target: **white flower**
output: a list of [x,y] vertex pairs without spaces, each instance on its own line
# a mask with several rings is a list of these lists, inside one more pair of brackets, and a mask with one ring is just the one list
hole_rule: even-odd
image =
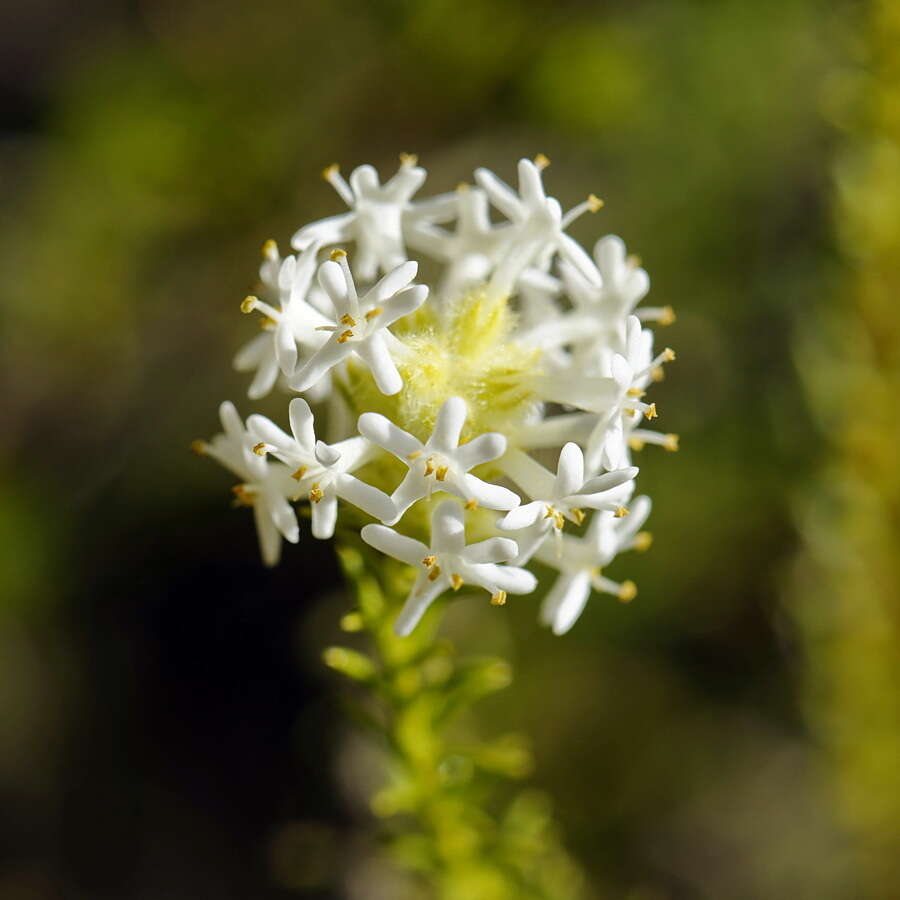
[[[335,165],[323,172],[349,210],[298,229],[292,243],[298,254],[282,259],[274,242],[265,243],[259,290],[241,308],[262,313],[263,332],[238,352],[235,366],[254,373],[248,394],[259,398],[278,385],[305,395],[289,404],[290,434],[258,414],[247,419],[247,431],[231,404],[222,405],[223,435],[199,446],[240,476],[236,499],[254,508],[264,558],[269,565],[278,559],[282,538],[296,542],[299,528],[291,501],[309,499],[315,537],[331,537],[341,512],[346,530],[356,526],[348,503],[383,523],[361,529],[367,543],[418,568],[418,578],[397,627],[407,634],[439,593],[467,582],[485,587],[499,604],[507,591],[530,592],[536,581],[521,565],[540,562],[561,572],[543,605],[542,616],[558,633],[569,630],[594,588],[628,600],[637,592],[633,582],[612,582],[600,572],[620,551],[648,546],[649,535],[639,530],[651,507],[648,497],[633,498],[637,473],[630,456],[648,444],[677,450],[678,437],[639,427],[658,413],[648,393],[674,355],[668,348],[655,355],[651,323],[666,325],[675,319],[670,307],[641,307],[651,282],[620,238],[609,234],[595,243],[592,258],[565,230],[578,217],[603,205],[594,195],[567,212],[543,188],[544,157],[519,161],[517,191],[483,168],[475,171],[476,186],[461,185],[451,193],[414,200],[427,175],[412,156],[402,155],[400,170],[383,185],[372,166],[359,166],[345,182]],[[495,517],[481,512],[473,522],[509,534],[466,547],[464,525],[476,507],[500,511]],[[417,502],[437,492],[459,498],[439,504],[429,520],[410,513],[405,537],[392,529]],[[318,441],[309,402],[319,403],[328,441]],[[416,284],[419,257],[427,257],[430,285]],[[539,461],[538,450],[557,460],[555,474]],[[337,244],[355,244],[352,262]],[[317,264],[323,247],[332,251],[330,260]],[[406,467],[400,479],[392,455]]]
[[582,613],[592,588],[599,592],[612,594],[625,603],[636,596],[636,587],[632,581],[615,582],[602,575],[601,568],[609,564],[618,553],[628,549],[646,547],[649,536],[639,532],[650,511],[650,502],[648,497],[639,497],[634,500],[630,514],[623,518],[616,518],[614,513],[602,511],[595,513],[587,533],[582,537],[563,535],[559,544],[555,548],[545,544],[537,551],[536,557],[545,564],[558,570],[560,574],[544,601],[541,610],[541,621],[551,626],[555,634],[560,635],[568,631]]
[[522,594],[530,593],[537,585],[533,574],[522,568],[497,564],[513,559],[518,551],[515,541],[497,536],[466,546],[464,511],[455,501],[449,500],[437,506],[432,516],[430,547],[383,525],[367,525],[361,531],[362,538],[374,548],[420,570],[404,607],[395,624],[396,634],[406,635],[413,629],[432,602],[449,587],[456,591],[466,583],[481,587],[491,593],[491,601],[498,606],[505,603],[507,593]]
[[323,263],[318,274],[320,284],[331,300],[334,310],[334,323],[320,327],[331,331],[331,336],[295,373],[290,380],[291,387],[299,392],[310,389],[330,370],[353,354],[364,362],[371,371],[380,391],[388,395],[397,393],[404,385],[390,351],[392,336],[387,327],[421,306],[428,294],[427,287],[419,285],[409,286],[417,272],[417,263],[405,262],[386,275],[360,299],[344,252],[334,251],[332,260]]
[[247,432],[233,404],[225,401],[220,407],[220,418],[224,433],[217,434],[210,443],[196,442],[195,449],[216,459],[243,480],[232,488],[237,505],[253,507],[262,557],[266,565],[274,566],[280,558],[281,538],[295,544],[299,538],[299,529],[295,513],[289,501],[294,489],[289,468],[279,463],[271,463],[253,452],[254,439]]
[[[600,279],[590,258],[581,246],[565,233],[565,228],[585,211],[597,211],[603,204],[593,195],[564,215],[557,200],[546,196],[543,186],[539,166],[530,160],[522,158],[518,165],[519,190],[518,194],[492,172],[484,168],[476,169],[475,177],[479,184],[487,193],[494,206],[510,220],[515,230],[515,239],[494,273],[491,284],[497,293],[508,294],[521,273],[532,263],[545,270],[552,254],[557,252],[588,279],[596,281]],[[538,158],[545,166],[546,159]]]
[[372,446],[362,437],[353,437],[330,445],[316,440],[313,415],[308,404],[301,398],[295,398],[288,407],[292,435],[286,434],[266,417],[254,415],[248,419],[248,430],[257,440],[252,453],[262,456],[270,453],[288,466],[297,496],[306,494],[312,506],[312,534],[323,540],[333,536],[337,517],[337,502],[339,498],[351,503],[373,517],[386,521],[394,519],[394,504],[385,493],[349,474],[369,462],[374,455]]
[[351,211],[304,226],[291,238],[294,249],[303,249],[312,242],[330,245],[355,241],[357,250],[356,261],[360,276],[365,280],[373,280],[379,267],[384,273],[402,264],[407,258],[404,243],[404,218],[444,218],[452,208],[453,200],[449,197],[441,197],[415,210],[410,200],[425,181],[426,171],[416,165],[416,157],[403,154],[398,172],[382,186],[375,168],[369,165],[358,166],[350,175],[349,183],[341,176],[338,165],[329,166],[322,173]]
[[292,374],[296,365],[299,344],[309,350],[315,350],[325,342],[325,335],[319,329],[330,321],[307,300],[315,271],[318,245],[310,245],[299,257],[289,256],[281,261],[275,241],[268,241],[263,249],[264,259],[260,269],[260,276],[266,299],[248,295],[241,305],[242,312],[249,313],[257,310],[264,314],[263,331],[240,350],[233,361],[237,371],[257,370],[248,390],[250,399],[257,399],[269,393],[277,380],[279,371],[285,375]]
[[396,522],[413,503],[437,490],[442,490],[464,499],[468,508],[479,506],[501,510],[511,509],[518,505],[519,497],[513,492],[501,486],[488,483],[469,473],[469,469],[500,457],[506,450],[506,439],[498,433],[483,434],[460,446],[459,441],[467,414],[465,401],[458,397],[450,397],[439,410],[432,434],[425,443],[400,428],[384,416],[376,413],[365,413],[359,418],[358,427],[360,433],[395,456],[409,468],[407,475],[391,496],[396,508]]
[[513,451],[505,456],[501,463],[503,470],[533,500],[510,511],[498,524],[498,528],[515,533],[520,551],[515,563],[521,565],[528,561],[552,532],[559,538],[567,520],[580,526],[585,518],[585,509],[613,511],[620,516],[628,514],[623,505],[628,491],[622,488],[632,482],[638,472],[637,467],[627,467],[585,480],[583,453],[577,444],[569,442],[561,449],[555,476],[542,465],[521,451]]

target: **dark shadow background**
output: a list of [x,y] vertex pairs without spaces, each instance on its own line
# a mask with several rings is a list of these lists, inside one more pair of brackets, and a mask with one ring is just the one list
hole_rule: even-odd
[[682,453],[644,452],[641,479],[654,501],[652,552],[617,564],[611,575],[639,581],[640,600],[627,608],[595,598],[576,630],[561,640],[540,630],[528,599],[497,611],[463,608],[474,646],[488,643],[513,657],[517,681],[490,709],[490,720],[532,734],[538,763],[535,781],[553,796],[570,848],[587,868],[598,895],[631,899],[861,897],[851,842],[841,825],[818,743],[805,724],[800,642],[780,600],[798,546],[792,504],[815,476],[819,450],[791,347],[834,287],[831,225],[832,78],[853,52],[854,5],[795,0],[528,4],[514,0],[450,0],[313,3],[184,0],[70,4],[43,0],[4,5],[0,25],[0,233],[3,421],[0,437],[0,836],[0,896],[11,900],[173,898],[336,897],[362,846],[366,824],[339,786],[336,763],[344,739],[336,685],[318,661],[346,607],[330,547],[306,536],[273,573],[259,566],[250,517],[229,508],[228,476],[185,452],[192,438],[213,434],[220,400],[279,416],[283,397],[252,406],[229,358],[250,331],[236,308],[253,280],[259,244],[341,206],[317,174],[325,164],[372,162],[386,173],[400,151],[415,151],[431,172],[429,191],[447,190],[483,164],[511,178],[517,157],[544,151],[553,161],[545,180],[566,207],[594,189],[607,207],[575,230],[585,242],[610,231],[621,234],[651,272],[654,304],[673,303],[680,318],[663,338],[680,353],[657,397],[663,429],[681,432]]

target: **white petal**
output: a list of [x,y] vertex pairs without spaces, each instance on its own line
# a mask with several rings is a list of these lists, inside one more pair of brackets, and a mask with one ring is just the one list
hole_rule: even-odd
[[254,414],[249,417],[247,422],[248,432],[255,440],[264,442],[275,448],[273,453],[284,460],[296,458],[298,448],[295,440],[267,418],[258,414]]
[[379,324],[385,328],[419,308],[426,301],[428,294],[428,287],[423,285],[416,285],[403,290],[384,302],[383,311],[378,320]]
[[579,446],[572,442],[567,442],[560,452],[557,469],[556,492],[558,496],[563,497],[575,493],[582,485],[584,481],[584,461],[583,454]]
[[311,503],[312,519],[312,533],[314,537],[321,539],[330,539],[334,533],[337,517],[337,497],[329,490],[321,500]]
[[509,511],[503,519],[498,523],[498,527],[504,530],[512,531],[530,527],[536,522],[544,509],[545,505],[542,501],[534,501],[530,503],[521,505]]
[[289,419],[292,433],[298,444],[312,455],[316,441],[314,427],[314,418],[308,403],[302,398],[293,398],[289,406]]
[[590,574],[584,571],[571,575],[561,575],[545,598],[541,611],[541,619],[547,624],[551,624],[554,634],[561,635],[569,630],[583,611],[591,591]]
[[258,399],[269,394],[277,379],[279,372],[279,367],[270,343],[270,354],[261,361],[255,376],[248,388],[248,398],[253,399]]
[[423,558],[429,555],[429,549],[425,544],[403,535],[398,534],[394,529],[382,525],[368,524],[361,529],[361,537],[368,544],[377,550],[393,558],[413,566],[421,566]]
[[427,445],[431,449],[445,452],[453,450],[458,446],[460,436],[467,414],[466,403],[461,397],[451,397],[445,401],[438,413],[433,431]]
[[416,471],[410,470],[391,496],[396,511],[393,520],[386,520],[388,524],[392,524],[399,520],[409,507],[427,494],[427,486],[424,478]]
[[501,486],[488,483],[470,474],[465,474],[464,482],[467,499],[474,499],[479,505],[488,509],[503,510],[511,510],[520,504],[520,497],[512,491]]
[[522,201],[531,207],[543,207],[546,197],[542,182],[540,171],[530,159],[521,159],[518,164],[519,191]]
[[320,285],[330,298],[338,316],[347,312],[348,306],[348,287],[343,270],[340,264],[332,260],[326,260],[318,269],[318,281]]
[[497,459],[506,452],[506,439],[502,434],[496,433],[483,434],[460,446],[455,455],[456,460],[462,469],[466,471],[485,462]]
[[632,466],[618,469],[608,472],[590,479],[586,482],[578,493],[580,495],[588,495],[606,492],[630,481],[640,472],[637,467]]
[[335,481],[335,491],[341,497],[375,518],[385,521],[393,520],[396,514],[396,508],[390,497],[376,488],[348,474],[340,474]]
[[289,322],[283,321],[275,328],[274,343],[275,356],[279,367],[284,375],[291,375],[296,367],[297,357],[297,345],[292,328]]
[[358,431],[367,439],[395,455],[408,465],[410,454],[419,453],[423,450],[423,445],[414,437],[407,432],[401,429],[383,415],[376,413],[369,412],[361,415],[358,421]]
[[474,564],[494,563],[505,562],[515,558],[518,553],[518,547],[516,541],[507,538],[493,537],[467,546],[462,557],[468,562]]
[[365,341],[357,344],[354,348],[356,353],[368,366],[379,389],[384,395],[392,395],[397,393],[403,388],[403,381],[387,347],[380,334],[376,332]]
[[432,583],[424,574],[419,577],[394,625],[394,631],[399,637],[407,636],[416,626],[425,612],[435,599],[449,587],[449,581],[446,575],[442,575]]
[[507,565],[487,565],[478,568],[483,570],[490,580],[499,588],[513,594],[529,594],[537,587],[537,580],[533,573],[523,568]]
[[515,192],[492,172],[484,168],[480,168],[474,171],[475,180],[485,190],[494,206],[511,221],[519,221],[522,217],[521,203]]
[[371,290],[370,295],[376,305],[381,304],[401,291],[409,285],[417,275],[418,265],[415,261],[407,261],[384,276]]
[[220,405],[219,410],[220,419],[224,432],[230,438],[238,442],[243,442],[245,435],[244,427],[240,417],[233,403],[226,401]]
[[324,466],[328,467],[332,466],[340,460],[341,456],[340,452],[324,442],[325,441],[318,440],[315,445],[315,449],[314,453],[316,460]]
[[451,500],[446,500],[437,507],[432,515],[431,538],[431,548],[438,553],[461,553],[465,546],[465,536],[464,511],[459,504]]
[[291,388],[297,391],[305,391],[313,386],[333,367],[344,360],[351,352],[350,342],[340,343],[336,333],[302,365],[289,380]]
[[256,503],[253,508],[256,526],[262,558],[265,565],[271,567],[278,564],[281,553],[281,537],[264,504]]

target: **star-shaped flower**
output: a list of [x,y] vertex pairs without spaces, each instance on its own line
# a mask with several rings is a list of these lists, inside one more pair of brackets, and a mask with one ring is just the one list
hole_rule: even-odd
[[396,508],[395,523],[413,503],[437,490],[442,490],[460,497],[470,509],[479,506],[500,510],[512,509],[519,504],[519,497],[513,492],[501,486],[488,483],[468,473],[474,467],[502,456],[506,449],[506,438],[497,433],[485,433],[460,446],[459,441],[467,414],[465,400],[451,396],[442,406],[438,413],[432,434],[425,443],[397,426],[383,415],[375,413],[364,413],[358,420],[358,431],[374,443],[388,451],[410,468],[407,475],[391,496]]
[[385,276],[360,299],[344,251],[333,251],[332,260],[324,262],[318,272],[319,283],[330,299],[334,309],[333,323],[319,328],[333,332],[328,339],[293,375],[289,383],[294,390],[303,391],[310,389],[328,372],[352,354],[361,359],[370,370],[380,391],[387,395],[398,393],[404,384],[389,349],[397,342],[387,327],[417,309],[427,299],[428,287],[410,284],[417,274],[417,262],[405,262]]
[[517,193],[493,173],[483,167],[476,170],[475,177],[480,186],[487,192],[492,204],[513,223],[515,239],[494,273],[490,284],[497,294],[509,294],[521,273],[532,264],[545,271],[553,254],[557,253],[590,281],[599,281],[599,276],[589,256],[579,244],[565,233],[565,229],[584,212],[600,210],[602,202],[593,195],[564,215],[558,200],[547,197],[542,183],[541,168],[547,164],[546,159],[539,157],[539,165],[527,159],[520,160],[518,166],[519,189]]
[[638,591],[631,580],[618,583],[603,576],[600,568],[609,564],[618,553],[630,549],[646,549],[650,540],[649,534],[639,531],[650,513],[650,499],[642,495],[634,500],[630,514],[624,518],[616,518],[614,513],[603,511],[596,512],[584,537],[562,536],[560,546],[553,548],[546,544],[539,548],[536,554],[537,559],[561,573],[543,602],[541,610],[541,621],[551,626],[554,633],[560,635],[568,631],[582,613],[592,589],[613,595],[623,602],[630,602]]
[[264,313],[263,332],[245,345],[235,356],[234,365],[237,371],[256,371],[247,393],[252,400],[269,394],[280,372],[286,375],[292,374],[296,365],[299,344],[312,352],[324,343],[325,337],[318,329],[329,324],[329,320],[308,301],[316,266],[317,245],[311,245],[297,257],[289,256],[282,260],[275,241],[267,241],[263,248],[264,260],[260,268],[260,275],[263,297],[247,296],[241,306],[243,312],[250,313],[255,310]]
[[254,438],[246,431],[234,404],[225,401],[220,407],[220,418],[224,432],[217,435],[209,442],[195,442],[195,450],[199,453],[211,456],[243,480],[232,488],[237,505],[253,507],[262,557],[266,565],[275,566],[280,558],[281,538],[295,544],[299,538],[299,528],[294,510],[289,501],[295,488],[290,476],[290,469],[280,463],[272,463],[253,452]]
[[382,186],[377,171],[370,165],[358,166],[351,174],[348,183],[341,175],[337,164],[324,169],[323,176],[350,208],[349,212],[324,219],[301,228],[292,238],[292,247],[303,250],[311,241],[330,245],[355,241],[357,249],[357,265],[360,276],[370,282],[379,270],[387,272],[402,264],[407,258],[404,242],[404,220],[432,217],[443,218],[452,211],[453,196],[444,195],[414,206],[410,201],[426,179],[426,170],[417,166],[415,156],[403,154],[398,172]]
[[521,451],[515,451],[506,455],[501,464],[505,473],[523,489],[533,501],[510,511],[497,525],[503,530],[515,532],[520,551],[515,563],[524,565],[552,532],[559,538],[567,520],[580,526],[585,518],[584,509],[612,511],[621,518],[629,512],[623,505],[632,482],[639,470],[635,467],[627,467],[585,480],[584,459],[580,446],[570,441],[561,449],[555,476],[536,460]]
[[397,634],[403,636],[409,634],[435,599],[449,588],[457,590],[467,583],[481,587],[490,592],[492,604],[505,604],[507,593],[524,594],[531,592],[536,586],[536,578],[527,570],[512,566],[497,564],[513,559],[518,551],[515,541],[497,536],[467,546],[465,538],[464,511],[455,501],[449,500],[437,506],[432,516],[431,546],[397,533],[394,529],[379,525],[367,525],[361,531],[362,539],[379,551],[417,568],[420,572],[394,627]]
[[368,514],[383,521],[394,520],[394,504],[385,493],[349,474],[367,463],[375,455],[374,448],[363,437],[353,437],[331,445],[316,440],[313,415],[308,404],[301,398],[294,398],[289,406],[290,436],[264,416],[254,415],[248,419],[248,429],[256,440],[252,450],[258,459],[269,453],[287,465],[296,497],[306,494],[312,505],[312,533],[316,538],[327,539],[333,535],[336,523],[338,498],[353,504]]

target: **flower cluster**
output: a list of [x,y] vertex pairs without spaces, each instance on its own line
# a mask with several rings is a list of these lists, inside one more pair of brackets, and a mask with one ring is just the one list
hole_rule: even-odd
[[[621,551],[647,548],[651,536],[642,530],[651,502],[636,492],[632,452],[652,443],[675,451],[678,437],[641,427],[658,413],[644,395],[675,354],[668,348],[655,355],[648,323],[669,324],[674,318],[671,307],[637,307],[649,290],[649,278],[617,236],[602,237],[590,256],[565,230],[580,216],[603,206],[594,195],[566,212],[543,188],[544,157],[519,161],[517,191],[484,168],[474,172],[475,183],[429,199],[413,199],[427,176],[413,156],[402,155],[399,171],[383,184],[372,166],[359,166],[346,181],[334,165],[323,172],[349,211],[305,226],[292,237],[293,254],[282,257],[274,241],[264,244],[259,291],[241,303],[243,313],[260,312],[262,331],[236,354],[236,369],[254,372],[248,393],[252,400],[266,396],[276,385],[297,395],[288,403],[288,432],[260,414],[242,421],[231,402],[221,405],[222,433],[194,448],[215,458],[241,479],[233,489],[236,503],[253,507],[264,562],[277,564],[282,540],[298,542],[300,531],[294,503],[309,501],[313,537],[331,538],[339,517],[370,546],[415,568],[418,575],[395,629],[408,634],[437,596],[466,585],[485,589],[495,605],[537,588],[532,563],[558,573],[543,602],[541,619],[561,635],[579,618],[592,589],[628,601],[637,593],[633,581],[613,582],[601,572]],[[419,284],[419,257],[436,275],[431,285]]]

